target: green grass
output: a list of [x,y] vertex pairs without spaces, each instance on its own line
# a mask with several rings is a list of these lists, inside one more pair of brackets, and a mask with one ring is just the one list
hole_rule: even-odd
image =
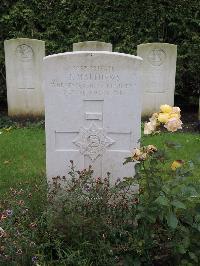
[[30,128],[24,128],[14,129],[7,132],[4,130],[0,130],[4,133],[0,134],[0,191],[15,186],[20,182],[32,181],[36,181],[40,178],[45,176],[45,138],[44,129],[36,127]]
[[172,162],[175,160],[183,160],[186,162],[192,162],[194,165],[194,170],[193,172],[195,177],[200,178],[200,135],[197,133],[191,133],[175,132],[173,133],[165,132],[158,135],[145,136],[143,139],[143,145],[145,145],[152,144],[161,149],[163,149],[166,142],[173,145],[173,144],[178,146],[175,148],[168,148],[167,151],[169,159],[168,160],[166,164],[166,167],[170,167]]
[[[0,191],[6,190],[7,188],[12,187],[23,181],[23,182],[30,181],[37,181],[42,178],[45,178],[45,136],[44,129],[40,127],[29,127],[25,128],[19,128],[13,129],[7,132],[4,129],[2,134],[0,134]],[[163,147],[164,141],[168,141],[175,142],[181,145],[180,148],[171,150],[170,160],[169,163],[177,159],[181,159],[181,160],[198,162],[200,158],[200,138],[199,134],[189,133],[163,133],[159,135],[144,137],[144,145],[153,144],[161,148]],[[194,172],[196,177],[200,177],[200,167],[196,164]]]

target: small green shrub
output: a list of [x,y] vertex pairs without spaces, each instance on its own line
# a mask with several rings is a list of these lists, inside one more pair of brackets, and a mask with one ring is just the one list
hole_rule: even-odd
[[45,242],[43,239],[47,240],[46,235],[46,222],[43,213],[46,206],[46,195],[47,191],[43,183],[39,183],[37,184],[25,182],[26,183],[20,183],[18,188],[11,187],[8,192],[4,195],[0,197],[0,265],[32,265],[32,260],[34,260],[34,256],[38,251],[38,241]]
[[134,255],[142,264],[147,265],[198,265],[200,257],[199,247],[200,225],[200,185],[199,178],[192,177],[192,170],[193,166],[191,162],[184,162],[180,160],[173,162],[170,169],[164,171],[163,164],[171,158],[167,158],[167,151],[172,148],[178,148],[176,144],[168,142],[164,144],[165,148],[161,151],[156,151],[155,147],[151,145],[142,148],[134,153],[132,157],[127,157],[125,163],[136,162],[141,161],[136,166],[136,176],[140,188],[138,198],[139,203],[135,213],[135,218],[138,225],[135,231],[135,236],[139,244],[138,251]]
[[163,171],[163,164],[168,160],[166,156],[169,149],[177,147],[166,143],[164,151],[159,151],[152,145],[143,147],[123,163],[136,163],[136,178],[128,177],[111,185],[109,172],[104,179],[94,178],[92,168],[76,171],[73,162],[71,162],[70,180],[63,177],[55,177],[46,198],[47,191],[44,185],[25,184],[21,190],[12,188],[0,202],[0,262],[9,265],[134,265],[199,265],[200,257],[200,246],[199,242],[200,230],[200,183],[198,178],[192,177],[192,163],[180,162],[170,169]]

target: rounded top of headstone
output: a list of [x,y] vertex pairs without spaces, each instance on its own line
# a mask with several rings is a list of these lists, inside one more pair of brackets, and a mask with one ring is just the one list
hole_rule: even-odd
[[85,41],[83,42],[73,43],[73,51],[107,51],[112,52],[112,45],[113,44],[104,42],[96,41]]
[[143,60],[144,59],[139,56],[137,56],[129,54],[121,53],[117,52],[99,51],[77,51],[73,52],[67,52],[61,53],[45,56],[43,60],[45,61],[48,60],[52,60],[61,58],[65,59],[65,57],[69,57],[72,56],[72,57],[76,56],[77,58],[80,57],[86,57],[87,59],[88,55],[90,58],[91,56],[96,57],[100,57],[104,55],[107,56],[115,58],[115,57],[128,58],[132,60],[132,59],[136,59],[138,61],[142,62]]
[[35,42],[43,44],[45,44],[45,41],[40,40],[36,39],[24,38],[15,38],[13,39],[5,40],[4,42],[5,44],[8,43],[12,42],[19,43],[17,42],[22,43],[31,42]]
[[150,46],[158,47],[162,47],[160,46],[167,47],[172,47],[176,48],[177,46],[178,45],[167,43],[158,42],[155,42],[151,43],[145,43],[137,45],[137,47],[146,47],[144,46],[152,47]]
[[167,62],[173,58],[176,58],[177,50],[177,45],[166,43],[145,43],[137,46],[137,55],[141,56],[141,57],[145,58],[145,60],[149,62],[149,64],[153,66],[158,67],[162,65]]
[[35,58],[43,58],[45,55],[45,42],[40,40],[27,38],[17,38],[15,39],[5,40],[4,42],[4,46],[5,50],[9,51],[9,54],[16,55],[16,59],[17,58],[21,61],[25,62],[29,62]]

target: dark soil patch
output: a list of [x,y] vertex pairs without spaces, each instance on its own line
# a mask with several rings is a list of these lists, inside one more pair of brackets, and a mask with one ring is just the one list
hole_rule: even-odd
[[[44,126],[44,117],[43,119],[39,118],[12,118],[8,117],[5,111],[4,112],[0,112],[0,128],[8,126],[15,125],[20,127],[29,126],[32,124],[41,124],[41,126]],[[181,119],[183,123],[182,128],[183,126],[182,132],[199,132],[200,134],[200,120],[198,120],[198,113],[194,112],[183,112],[182,115]],[[147,118],[143,120],[146,121],[149,119]]]
[[198,113],[193,113],[189,112],[191,113],[184,113],[183,112],[182,117],[181,119],[183,123],[183,124],[182,128],[183,127],[182,131],[185,132],[200,132],[200,120],[198,120]]

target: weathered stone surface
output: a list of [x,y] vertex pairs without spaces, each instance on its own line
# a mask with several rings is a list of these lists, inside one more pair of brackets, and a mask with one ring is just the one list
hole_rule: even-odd
[[118,177],[133,176],[133,165],[123,165],[124,158],[130,155],[133,148],[137,146],[140,135],[141,106],[140,67],[142,59],[138,57],[119,53],[105,52],[72,52],[48,56],[44,58],[45,82],[45,113],[46,135],[46,157],[47,175],[49,182],[53,176],[66,176],[69,170],[70,160],[73,160],[78,170],[82,170],[92,164],[94,171],[94,177],[106,176],[106,172],[111,172],[111,176],[113,181]]
[[95,41],[84,41],[86,42],[82,42],[74,43],[73,46],[73,51],[107,51],[112,52],[112,44],[110,43]]
[[44,102],[42,86],[42,72],[43,58],[45,55],[45,42],[43,41],[25,38],[20,38],[16,39],[7,40],[4,42],[5,52],[6,74],[7,90],[8,112],[8,116],[40,116],[44,115]]
[[158,111],[161,104],[165,104],[174,105],[175,78],[176,70],[177,46],[172,44],[164,43],[148,43],[146,44],[142,44],[137,46],[137,55],[143,58],[142,71],[142,86],[143,90],[142,105],[142,116],[148,116],[157,111]]

